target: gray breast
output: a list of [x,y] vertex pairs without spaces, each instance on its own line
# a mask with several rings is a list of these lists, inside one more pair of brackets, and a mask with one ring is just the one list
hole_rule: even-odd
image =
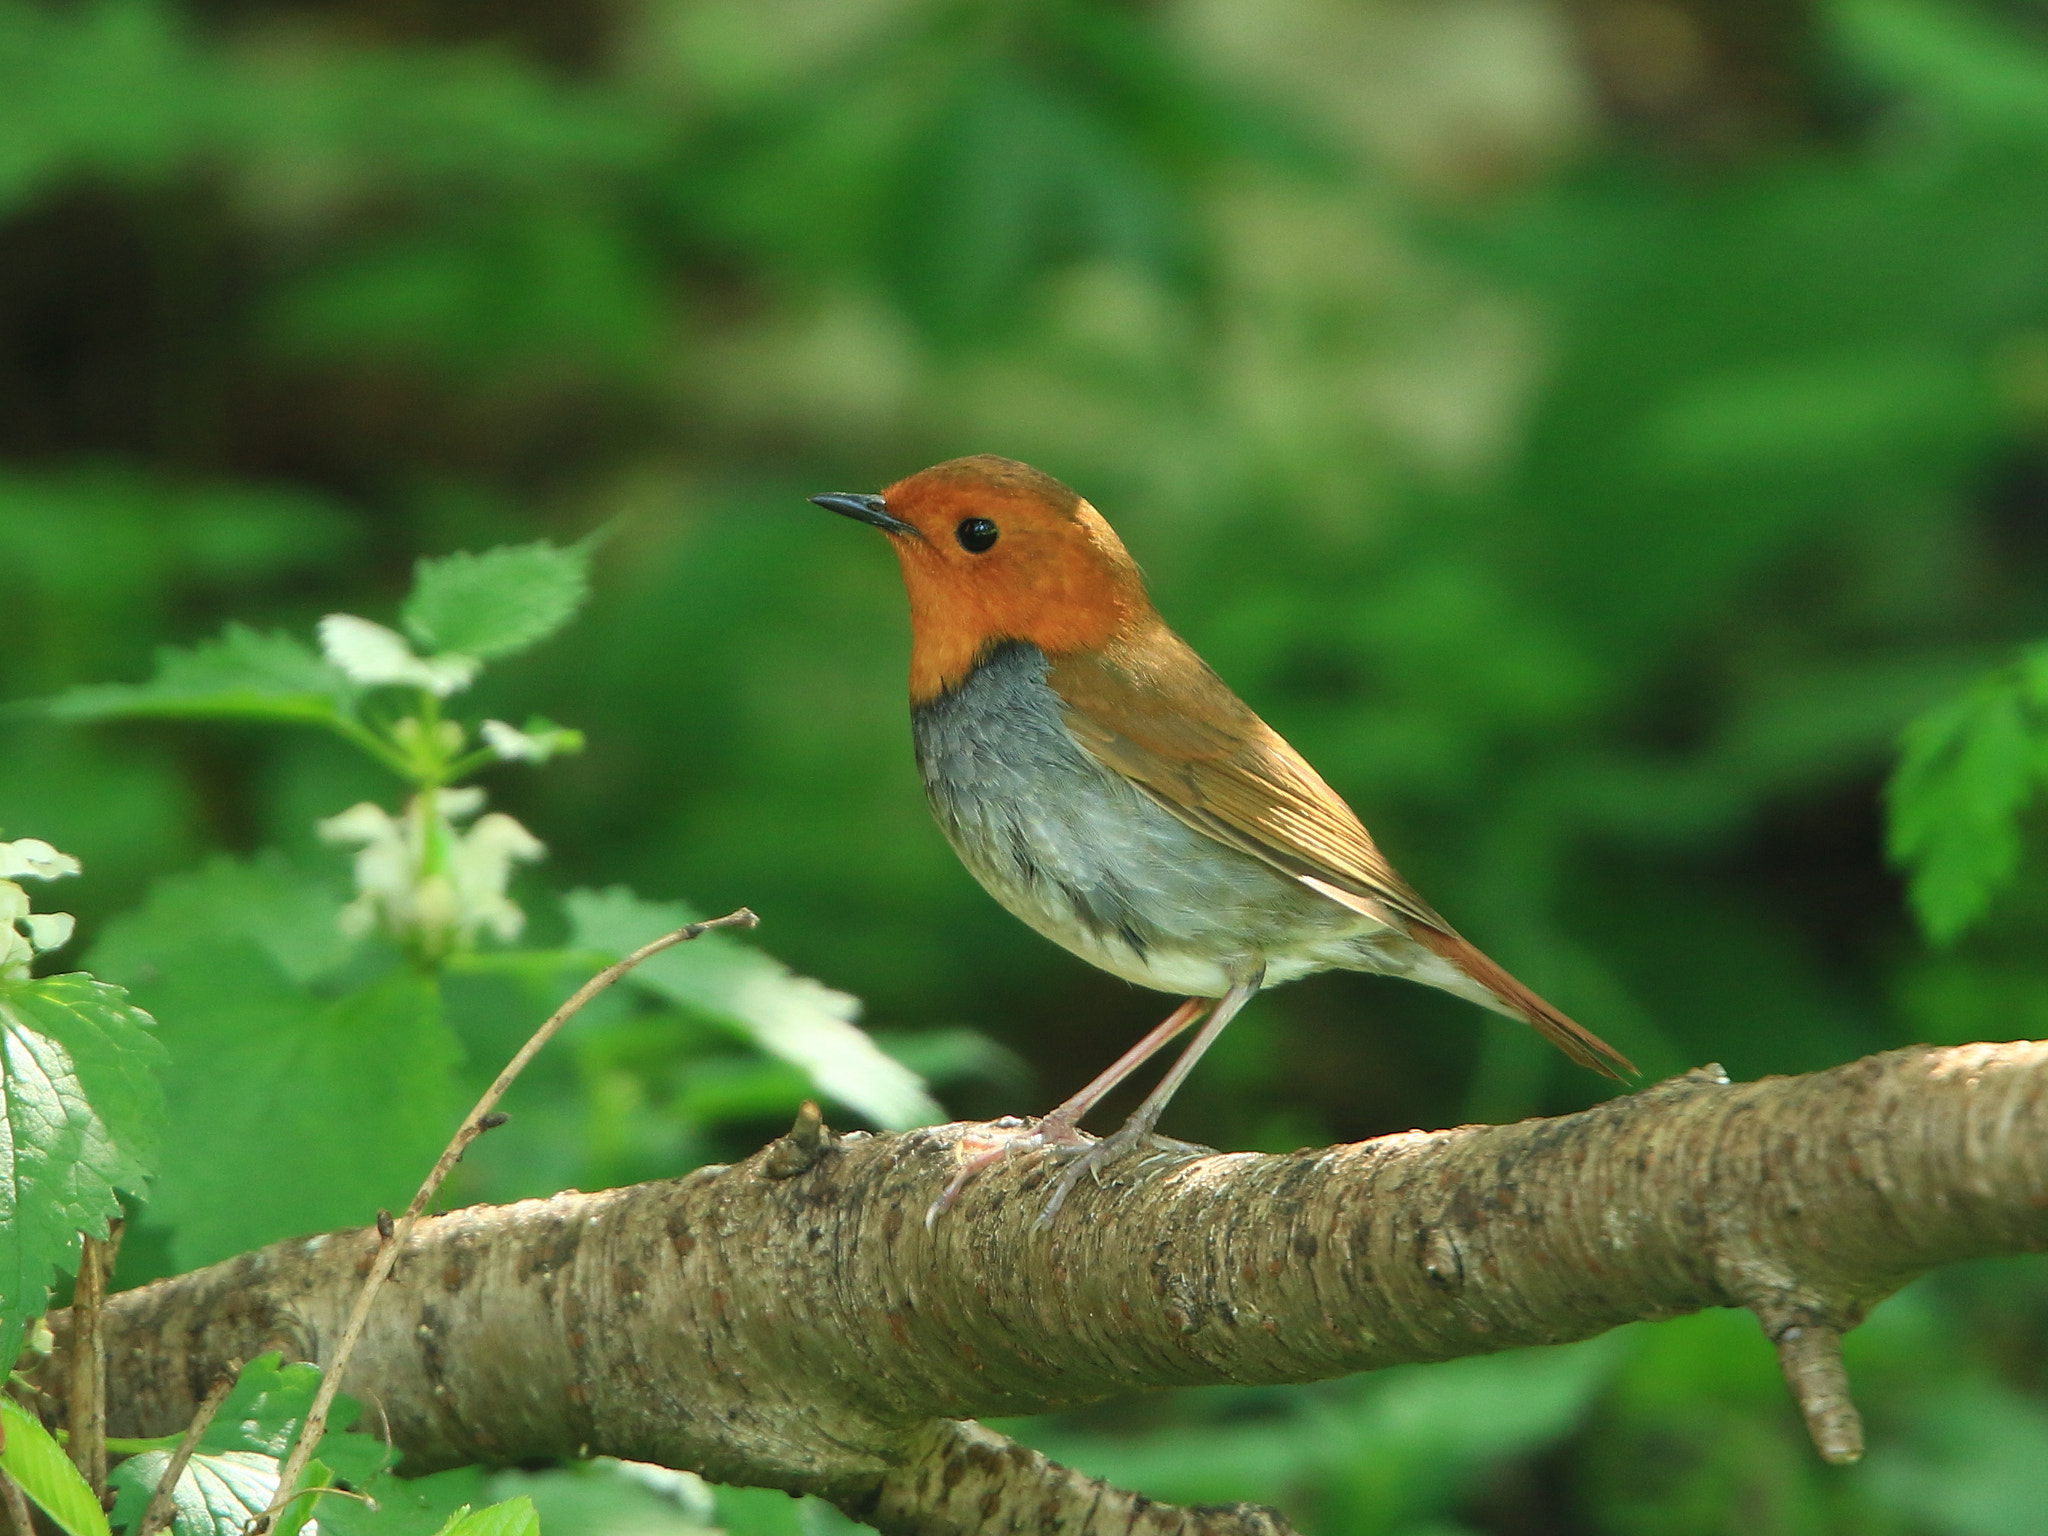
[[1355,937],[1375,926],[1249,857],[1191,829],[1086,751],[1068,732],[1046,675],[1046,658],[1035,646],[1014,642],[997,647],[957,688],[913,711],[918,761],[936,819],[967,867],[999,902],[1038,931],[1107,971],[1161,990],[1213,997],[1263,964],[1274,982],[1337,964],[1352,964]]

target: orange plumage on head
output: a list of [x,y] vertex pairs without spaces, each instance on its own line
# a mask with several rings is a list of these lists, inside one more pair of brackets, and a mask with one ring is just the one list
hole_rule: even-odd
[[[915,527],[919,537],[891,540],[902,566],[912,620],[911,695],[915,702],[934,698],[965,678],[991,645],[1007,640],[1029,641],[1051,656],[1095,648],[1155,616],[1139,569],[1114,531],[1092,506],[1065,485],[1030,466],[991,454],[944,462],[889,486],[882,497],[891,515]],[[964,521],[986,517],[1000,526],[1000,541],[983,553],[971,553],[959,544],[956,531]]]

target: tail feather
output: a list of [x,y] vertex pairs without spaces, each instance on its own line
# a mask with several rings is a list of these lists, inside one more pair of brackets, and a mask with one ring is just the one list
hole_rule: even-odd
[[1540,997],[1474,946],[1457,935],[1420,924],[1410,924],[1409,936],[1493,994],[1509,1013],[1524,1020],[1577,1063],[1617,1080],[1639,1074],[1628,1058]]

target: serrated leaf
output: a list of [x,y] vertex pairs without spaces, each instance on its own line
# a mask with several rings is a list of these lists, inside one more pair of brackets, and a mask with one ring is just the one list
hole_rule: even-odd
[[[213,1532],[250,1498],[260,1498],[257,1508],[267,1504],[275,1487],[279,1462],[290,1452],[321,1380],[320,1368],[306,1363],[283,1364],[280,1352],[273,1351],[248,1362],[206,1432],[177,1489],[179,1532]],[[337,1397],[314,1467],[361,1488],[386,1470],[394,1458],[381,1441],[371,1436],[345,1433],[360,1415],[359,1405],[345,1395]],[[169,1458],[167,1452],[153,1450],[128,1459],[110,1474],[110,1483],[120,1491],[113,1520],[132,1529],[138,1525]],[[294,1515],[304,1518],[313,1500],[294,1505]]]
[[[248,1362],[239,1373],[236,1384],[202,1437],[200,1449],[211,1451],[247,1450],[281,1459],[288,1454],[320,1384],[321,1368],[306,1362],[282,1363],[281,1351],[272,1351]],[[330,1426],[338,1431],[354,1421],[354,1405],[330,1416]]]
[[420,561],[416,571],[414,588],[403,609],[404,626],[424,647],[484,659],[508,656],[540,642],[569,622],[587,599],[589,552],[582,545],[563,549],[544,541]]
[[165,648],[158,652],[155,676],[142,684],[98,684],[75,688],[48,702],[46,711],[57,718],[78,721],[147,717],[261,719],[327,725],[353,716],[358,691],[344,674],[298,640],[281,633],[266,634],[233,623],[218,637],[187,649]]
[[400,1207],[430,1167],[462,1107],[454,1076],[461,1050],[443,1019],[437,983],[410,966],[366,952],[366,973],[341,992],[326,944],[342,940],[307,921],[324,903],[328,922],[340,905],[323,881],[293,881],[283,865],[252,866],[220,859],[198,872],[158,882],[144,908],[111,924],[94,957],[104,972],[135,982],[136,995],[157,1013],[173,1062],[165,1077],[171,1110],[151,1211],[174,1229],[173,1252],[179,1268],[191,1268],[278,1238],[364,1223],[381,1206]]
[[1951,943],[1983,916],[1996,894],[2014,878],[2021,856],[2019,817],[2033,795],[2043,769],[2044,722],[2027,702],[2028,673],[2008,667],[1918,718],[1905,733],[1900,764],[1889,787],[1889,845],[1892,858],[1910,872],[1909,898],[1925,932],[1938,944]]
[[0,1428],[4,1428],[5,1444],[0,1450],[0,1466],[68,1536],[108,1536],[108,1518],[87,1484],[42,1423],[10,1398],[0,1397]]
[[[944,1115],[916,1073],[887,1055],[853,1021],[859,1013],[859,1000],[795,973],[763,952],[716,931],[649,959],[632,973],[635,983],[683,1006],[737,1028],[768,1053],[803,1069],[820,1092],[890,1130],[937,1122]],[[601,891],[573,891],[565,900],[575,947],[622,955],[692,920],[694,915],[680,904],[644,902],[622,887]]]
[[[279,1460],[262,1452],[231,1450],[194,1453],[173,1490],[176,1536],[239,1536],[251,1519],[266,1509],[278,1486]],[[110,1473],[108,1482],[119,1490],[115,1516],[134,1529],[172,1458],[171,1450],[153,1450],[128,1458]]]
[[540,1528],[539,1516],[530,1498],[522,1496],[479,1510],[460,1509],[442,1528],[437,1536],[539,1536]]
[[103,1232],[109,1219],[121,1213],[115,1190],[142,1193],[164,1121],[164,1101],[154,1073],[164,1057],[150,1020],[120,988],[81,973],[47,978],[0,981],[0,1246],[0,1337],[43,1310],[53,1269],[74,1259],[83,1232]]

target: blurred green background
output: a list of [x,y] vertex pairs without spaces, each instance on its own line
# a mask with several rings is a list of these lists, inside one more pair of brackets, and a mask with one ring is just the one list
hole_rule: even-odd
[[[760,911],[764,946],[865,1004],[883,1038],[955,1029],[939,1095],[960,1115],[1041,1110],[1094,1072],[1165,1007],[1039,941],[980,894],[930,826],[909,754],[902,594],[884,542],[804,504],[970,451],[1023,457],[1073,483],[1119,526],[1171,622],[1356,805],[1399,866],[1474,939],[1657,1076],[1715,1059],[1737,1077],[1814,1069],[1897,1044],[2048,1035],[2048,886],[2035,877],[1962,947],[1928,951],[1884,862],[1880,790],[1902,725],[2048,625],[2048,5],[2038,0],[399,0],[0,0],[0,699],[145,675],[152,650],[242,622],[299,630],[337,607],[388,621],[418,555],[605,528],[591,609],[574,630],[483,684],[484,713],[548,716],[589,733],[583,756],[487,784],[551,849],[546,880]],[[1861,1346],[1875,1453],[1849,1473],[1818,1467],[1746,1318],[1696,1318],[1585,1347],[1306,1390],[1145,1400],[1025,1432],[1156,1497],[1274,1499],[1323,1536],[1884,1532],[2016,1536],[2048,1528],[2048,1285],[2037,1265],[1944,1275],[1881,1312]],[[1584,1106],[1603,1090],[1521,1030],[1418,987],[1333,975],[1267,994],[1224,1039],[1176,1103],[1168,1130],[1232,1147],[1274,1148]],[[0,824],[80,855],[84,937],[210,852],[278,847],[342,874],[312,822],[392,787],[341,745],[249,728],[64,724],[0,719]],[[472,1199],[654,1175],[760,1144],[787,1106],[755,1105],[698,1138],[610,1134],[618,1115],[683,1117],[663,1065],[625,1048],[582,1073],[576,1136],[475,1177]],[[820,1512],[738,1500],[733,1529],[824,1529]],[[169,1261],[141,1240],[126,1276]]]

